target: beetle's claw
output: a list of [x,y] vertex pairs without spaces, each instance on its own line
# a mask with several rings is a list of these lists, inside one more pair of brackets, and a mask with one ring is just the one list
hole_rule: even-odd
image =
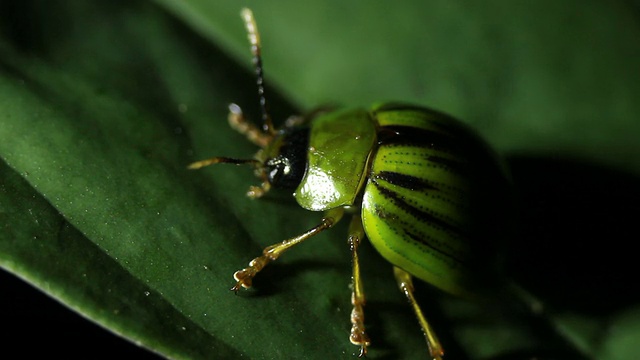
[[245,289],[251,287],[252,282],[250,276],[248,279],[247,277],[246,270],[239,270],[241,271],[236,271],[234,274],[234,279],[238,282],[229,290],[233,291],[237,295],[238,291],[242,288],[244,287]]
[[370,344],[369,338],[363,329],[352,329],[351,333],[350,340],[352,344],[360,346],[360,350],[358,354],[358,358],[366,357],[367,352],[367,348]]
[[233,286],[231,290],[237,293],[240,289],[242,287],[246,289],[250,288],[252,285],[252,279],[255,273],[247,269],[243,269],[235,272],[233,276],[237,283]]
[[367,351],[366,345],[363,344],[360,349],[358,356],[358,358],[362,358],[366,357]]
[[242,286],[241,282],[237,282],[230,290],[234,292],[237,295],[238,292]]
[[[239,291],[241,287],[247,289],[252,286],[252,280],[256,275],[269,261],[274,260],[264,255],[253,259],[249,264],[249,266],[241,270],[235,272],[233,276],[237,283],[230,289],[235,292]],[[269,248],[266,248],[265,251],[266,252]]]

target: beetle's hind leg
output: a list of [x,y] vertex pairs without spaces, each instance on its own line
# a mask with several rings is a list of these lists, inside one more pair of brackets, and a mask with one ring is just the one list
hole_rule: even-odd
[[362,280],[360,273],[360,267],[357,249],[361,241],[364,237],[364,231],[360,214],[353,216],[352,220],[349,227],[349,233],[348,242],[352,255],[352,266],[353,270],[352,279],[352,292],[351,301],[353,306],[351,314],[351,322],[352,326],[350,334],[350,340],[352,344],[360,346],[360,352],[358,357],[366,356],[367,348],[370,344],[369,338],[365,331],[364,320],[364,313],[363,308],[365,304],[365,298]]
[[268,263],[277,259],[283,252],[296,245],[333,226],[340,220],[344,213],[344,209],[340,207],[327,211],[322,219],[321,223],[306,232],[302,234],[286,240],[280,243],[272,245],[264,249],[262,255],[253,259],[247,267],[234,273],[234,279],[238,282],[230,289],[236,293],[241,288],[248,288],[252,286],[252,280]]
[[427,321],[415,299],[414,294],[414,287],[412,281],[411,275],[407,272],[399,268],[394,266],[394,274],[398,285],[401,291],[404,293],[413,309],[422,329],[426,339],[431,358],[435,360],[441,360],[444,353],[444,351],[435,333]]

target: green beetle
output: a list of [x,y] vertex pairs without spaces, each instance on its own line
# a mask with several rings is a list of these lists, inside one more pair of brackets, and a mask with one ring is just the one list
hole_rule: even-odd
[[392,264],[397,282],[413,308],[427,340],[431,359],[441,359],[445,352],[414,298],[412,275],[452,294],[473,297],[492,287],[498,278],[498,244],[504,236],[508,215],[509,183],[502,166],[485,142],[462,123],[442,113],[425,108],[401,104],[380,104],[368,109],[348,109],[324,112],[304,118],[291,118],[282,129],[275,130],[268,113],[264,93],[259,34],[251,11],[245,8],[242,13],[251,42],[263,115],[262,130],[246,121],[237,105],[230,105],[230,125],[261,148],[253,159],[241,160],[223,157],[216,157],[191,164],[192,169],[218,163],[252,164],[262,181],[261,187],[252,186],[247,194],[253,198],[261,197],[272,187],[291,189],[299,205],[308,210],[326,212],[321,223],[303,234],[268,247],[245,268],[233,274],[237,284],[231,289],[249,288],[255,275],[289,248],[333,226],[347,213],[352,214],[348,240],[351,249],[353,270],[351,329],[350,341],[360,347],[359,357],[365,355],[370,342],[365,330],[363,308],[365,300],[357,250],[359,244],[366,236],[383,257]]

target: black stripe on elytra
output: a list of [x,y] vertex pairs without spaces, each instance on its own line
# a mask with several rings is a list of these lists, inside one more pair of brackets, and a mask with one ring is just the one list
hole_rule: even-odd
[[393,185],[397,186],[414,191],[435,190],[439,190],[438,188],[425,179],[413,176],[390,171],[380,171],[374,175],[375,178],[383,180]]
[[398,207],[418,220],[439,227],[447,232],[459,234],[461,233],[461,229],[447,222],[440,219],[429,213],[419,209],[408,203],[400,196],[395,192],[386,188],[377,182],[377,180],[374,176],[371,181],[379,192],[386,198],[394,203]]
[[[462,260],[439,248],[435,246],[423,236],[419,236],[403,228],[403,233],[416,242],[424,245],[436,252],[453,260],[462,264],[463,262]],[[399,216],[395,214],[385,211],[382,207],[378,206],[374,206],[374,214],[378,217],[383,220],[393,219],[397,219]]]
[[458,161],[438,156],[428,156],[427,159],[429,161],[441,165],[454,172],[464,176],[469,176],[469,164],[464,157],[462,161]]
[[378,133],[378,145],[382,146],[405,145],[433,149],[433,150],[456,154],[468,154],[472,150],[467,146],[467,142],[452,136],[435,131],[408,126],[391,125],[379,128]]
[[410,112],[412,116],[417,116],[425,118],[428,121],[433,121],[437,123],[437,127],[446,132],[460,135],[462,131],[466,137],[477,137],[475,131],[466,124],[448,114],[432,109],[408,104],[396,103],[389,103],[381,106],[374,111],[373,116],[387,112],[400,113],[406,113],[402,116],[408,116]]
[[415,234],[405,230],[405,234],[415,241],[421,243],[425,244],[426,246],[443,255],[461,264],[465,264],[463,260],[456,257],[451,254],[436,247],[431,244],[423,239],[423,238]]

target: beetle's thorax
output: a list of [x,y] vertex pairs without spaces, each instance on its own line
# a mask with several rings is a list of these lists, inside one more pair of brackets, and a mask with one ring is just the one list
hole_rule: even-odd
[[350,206],[355,205],[359,194],[366,177],[366,166],[369,155],[374,147],[376,136],[374,123],[368,111],[363,109],[344,109],[321,115],[314,119],[311,128],[307,153],[308,159],[307,169],[294,195],[299,205],[308,210],[317,211],[323,211],[338,207]]

